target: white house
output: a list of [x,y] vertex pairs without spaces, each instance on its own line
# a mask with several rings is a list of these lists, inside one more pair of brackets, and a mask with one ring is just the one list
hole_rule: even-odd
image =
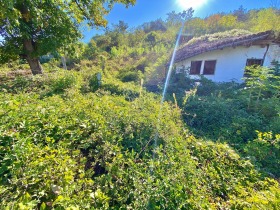
[[274,32],[270,31],[251,34],[229,36],[212,40],[208,38],[196,39],[196,41],[190,41],[177,50],[174,62],[176,67],[176,72],[184,72],[194,79],[199,78],[198,75],[202,75],[211,80],[217,82],[227,82],[231,81],[242,82],[242,78],[244,77],[244,71],[246,66],[256,64],[270,67],[272,61],[275,60],[280,62],[280,40],[279,36],[276,36]]

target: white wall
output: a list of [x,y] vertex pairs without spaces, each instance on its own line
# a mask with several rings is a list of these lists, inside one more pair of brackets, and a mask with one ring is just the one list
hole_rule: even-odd
[[266,56],[266,58],[264,62],[264,66],[268,66],[268,68],[271,64],[271,61],[276,60],[280,62],[280,44],[276,45],[278,44],[274,44],[270,45],[268,52]]
[[[232,48],[226,48],[222,50],[217,50],[198,55],[183,61],[179,62],[175,64],[177,68],[181,68],[182,64],[186,67],[190,67],[192,61],[203,60],[201,61],[210,60],[216,60],[216,67],[214,75],[205,75],[205,77],[212,80],[216,82],[229,82],[233,80],[237,82],[243,82],[242,78],[244,73],[244,67],[245,69],[247,59],[253,58],[258,59],[263,59],[265,53],[268,47],[254,46],[247,47],[243,46]],[[264,66],[270,66],[271,61],[274,59],[280,61],[280,49],[279,45],[270,45],[269,49],[266,55],[265,61],[264,62]],[[202,63],[201,70],[201,74],[202,74],[204,63]],[[191,78],[197,78],[197,76],[191,75]]]

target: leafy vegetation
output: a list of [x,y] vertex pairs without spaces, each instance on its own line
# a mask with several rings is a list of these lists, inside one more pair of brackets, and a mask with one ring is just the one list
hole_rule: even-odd
[[57,0],[59,1],[37,0],[34,1],[26,0],[6,1],[0,0],[0,35],[4,38],[4,42],[2,42],[0,50],[1,54],[0,58],[0,62],[6,62],[17,59],[20,57],[27,60],[33,74],[42,74],[42,68],[39,61],[39,56],[45,55],[49,53],[54,53],[60,51],[62,56],[68,51],[73,51],[74,48],[73,43],[77,42],[81,35],[79,28],[84,21],[90,26],[105,26],[108,22],[102,17],[108,13],[116,2],[125,4],[126,5],[134,4],[136,0],[100,1],[85,0],[79,1],[67,1]]
[[195,38],[191,39],[187,44],[190,44],[201,41],[205,41],[209,42],[218,40],[227,38],[228,37],[234,37],[242,35],[247,35],[252,34],[252,32],[245,30],[241,30],[234,29],[232,30],[212,34],[208,34]]
[[[226,144],[195,139],[184,127],[180,117],[180,110],[166,102],[160,108],[159,97],[143,90],[138,86],[122,83],[123,87],[116,92],[108,92],[117,89],[117,83],[108,78],[103,78],[102,85],[97,89],[91,89],[84,93],[82,88],[92,77],[92,71],[53,73],[47,76],[30,78],[31,82],[19,82],[11,93],[1,91],[1,155],[1,192],[2,206],[20,208],[62,209],[71,208],[98,208],[102,209],[115,208],[168,208],[226,208],[231,207],[238,208],[260,206],[264,208],[280,207],[277,202],[278,184],[274,181],[261,175],[248,160],[242,158]],[[133,88],[138,95],[133,99],[126,94]],[[252,153],[251,147],[257,148],[254,142],[247,147]],[[158,114],[161,108],[161,121],[159,123]],[[31,84],[33,91],[29,92]],[[157,145],[153,144],[157,138]]]
[[[229,83],[215,83],[206,79],[202,78],[200,85],[187,92],[184,97],[177,101],[183,110],[183,116],[184,120],[195,135],[204,138],[209,138],[217,141],[226,142],[239,151],[243,156],[252,155],[259,163],[264,161],[273,162],[273,164],[268,164],[261,163],[261,169],[273,176],[280,177],[280,171],[275,168],[279,168],[279,157],[275,156],[279,151],[278,135],[280,134],[279,125],[280,118],[279,111],[280,106],[279,95],[279,78],[276,69],[270,69],[258,66],[259,67],[248,67],[248,76],[245,80],[245,84],[238,84],[233,82]],[[168,92],[174,92],[178,89],[176,85]],[[177,96],[182,96],[182,91],[176,91],[180,94]]]
[[[161,95],[156,93],[161,91],[169,54],[174,45],[177,32],[185,13],[177,14],[171,11],[166,20],[159,19],[142,25],[134,30],[128,30],[128,25],[122,21],[106,29],[105,34],[96,36],[87,44],[75,44],[76,50],[71,53],[48,56],[44,65],[44,75],[30,76],[25,60],[10,61],[0,67],[0,187],[1,209],[280,209],[279,170],[280,150],[279,63],[272,69],[258,67],[248,69],[248,75],[243,84],[229,83],[218,84],[202,78],[199,85],[194,81],[173,72],[167,92],[167,100],[161,104]],[[279,12],[275,9],[252,10],[248,11],[240,8],[230,14],[215,14],[204,19],[192,18],[186,22],[187,29],[194,35],[228,30],[236,28],[258,31],[269,15],[270,21],[265,24],[268,29],[277,27]],[[62,55],[67,59],[63,65],[60,60]],[[61,68],[66,64],[70,72]]]

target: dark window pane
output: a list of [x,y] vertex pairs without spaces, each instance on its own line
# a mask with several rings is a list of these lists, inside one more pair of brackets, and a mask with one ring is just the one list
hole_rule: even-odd
[[206,75],[213,75],[215,71],[216,61],[217,60],[208,60],[210,61],[205,61],[204,66],[203,74]]
[[202,61],[191,61],[190,75],[199,75],[200,73],[200,72]]
[[262,66],[263,64],[263,59],[247,59],[246,66],[250,66],[257,65]]

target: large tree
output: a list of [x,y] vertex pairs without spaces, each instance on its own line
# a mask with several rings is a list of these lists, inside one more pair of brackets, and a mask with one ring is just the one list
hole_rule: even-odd
[[0,34],[3,40],[0,39],[0,62],[6,62],[13,59],[23,58],[27,60],[33,74],[40,74],[43,72],[39,60],[39,56],[55,51],[62,47],[74,42],[81,38],[80,28],[84,24],[91,26],[105,26],[108,22],[104,19],[104,15],[108,14],[115,3],[122,3],[127,6],[135,4],[136,0],[0,0]]

